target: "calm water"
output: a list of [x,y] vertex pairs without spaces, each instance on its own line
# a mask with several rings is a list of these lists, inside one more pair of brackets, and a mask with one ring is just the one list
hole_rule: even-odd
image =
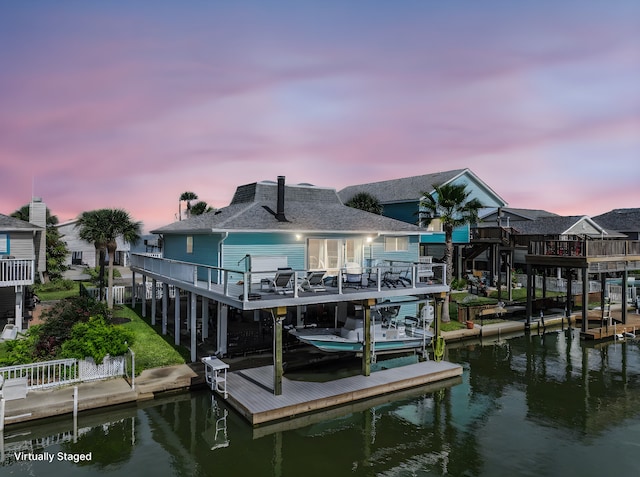
[[[324,415],[255,430],[207,392],[177,395],[148,403],[146,407],[119,408],[105,413],[80,416],[75,434],[72,418],[52,420],[23,428],[11,427],[5,431],[1,475],[23,475],[65,477],[80,475],[221,476],[423,476],[440,475],[463,476],[638,476],[640,472],[640,341],[629,341],[586,347],[575,332],[563,331],[448,348],[448,360],[464,364],[464,376],[450,387],[419,389],[391,401],[387,398]],[[53,463],[16,461],[16,451],[53,455]],[[76,463],[56,460],[59,452],[77,455],[91,452],[91,461]]]

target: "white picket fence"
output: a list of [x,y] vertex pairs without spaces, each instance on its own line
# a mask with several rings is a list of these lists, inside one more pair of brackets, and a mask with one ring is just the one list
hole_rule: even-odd
[[[130,302],[131,292],[131,286],[113,286],[114,300],[114,304],[122,305]],[[136,284],[136,299],[140,299],[144,296],[148,300],[152,300],[152,295],[153,287],[152,283],[146,283],[146,286],[142,284]],[[99,288],[85,288],[86,292],[93,298],[97,300],[99,299]],[[163,282],[156,282],[156,298],[161,299],[163,295]],[[175,298],[175,289],[173,285],[169,285],[169,298]],[[105,288],[105,297],[108,296],[108,288]]]
[[25,380],[27,390],[51,388],[76,383],[124,376],[133,374],[133,370],[127,370],[127,360],[125,356],[110,357],[106,356],[101,364],[96,364],[92,358],[81,360],[71,358],[20,365],[9,366],[0,368],[0,377],[4,378],[5,383],[14,380]]

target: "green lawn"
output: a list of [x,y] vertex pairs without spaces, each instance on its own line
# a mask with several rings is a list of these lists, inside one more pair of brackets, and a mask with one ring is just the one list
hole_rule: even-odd
[[78,295],[79,293],[79,283],[68,280],[63,281],[65,282],[60,282],[35,285],[34,290],[38,297],[42,301],[54,301]]
[[[160,334],[160,330],[156,330],[131,308],[127,306],[122,306],[115,310],[114,316],[117,318],[128,318],[130,321],[121,325],[132,330],[135,334],[135,341],[131,348],[135,354],[135,361],[136,375],[145,369],[186,363],[190,352],[183,347],[176,347]],[[173,336],[167,339],[173,340]]]

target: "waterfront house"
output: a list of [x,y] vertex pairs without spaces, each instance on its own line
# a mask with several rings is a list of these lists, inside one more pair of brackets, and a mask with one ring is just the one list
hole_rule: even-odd
[[[61,239],[66,245],[69,252],[65,259],[64,265],[71,267],[75,266],[94,267],[99,267],[99,258],[96,252],[95,245],[84,240],[79,237],[78,219],[76,219],[56,225]],[[116,237],[117,248],[114,259],[114,265],[127,267],[131,248],[130,244],[124,241],[121,237]]]
[[593,217],[593,220],[610,230],[625,234],[630,240],[640,240],[640,208],[623,208],[621,209],[615,209],[603,214]]
[[34,198],[30,204],[30,222],[23,221],[12,217],[0,214],[0,324],[14,324],[19,331],[26,327],[25,320],[27,311],[32,305],[32,299],[29,287],[33,285],[37,276],[43,281],[46,271],[46,206],[40,199]]
[[[343,202],[347,202],[357,194],[364,192],[374,196],[383,206],[383,215],[413,224],[418,224],[421,214],[419,205],[425,194],[434,194],[434,186],[441,186],[447,184],[456,185],[463,184],[469,193],[469,199],[478,199],[486,209],[503,207],[507,205],[505,201],[483,181],[469,169],[461,169],[427,174],[349,186],[340,191],[339,195]],[[419,239],[422,256],[444,257],[445,235],[440,222],[437,218],[430,221],[428,226],[422,228]],[[464,269],[462,261],[464,248],[470,243],[470,224],[455,229],[453,234],[454,252],[454,271],[458,277],[462,276]]]
[[[336,315],[347,302],[363,307],[365,316],[371,307],[387,300],[412,300],[415,314],[419,302],[447,291],[443,264],[426,265],[419,262],[419,240],[423,230],[415,225],[344,206],[335,190],[308,184],[286,185],[282,176],[277,181],[262,181],[238,187],[229,206],[215,211],[170,224],[152,231],[162,237],[163,257],[132,253],[131,267],[134,282],[137,273],[144,281],[152,279],[152,319],[155,319],[155,292],[159,281],[165,287],[171,285],[189,295],[188,318],[192,357],[195,361],[196,328],[207,337],[208,300],[217,304],[217,343],[219,355],[226,352],[226,323],[228,308],[244,311],[267,311],[273,314],[274,334],[278,337],[288,310],[295,309],[299,318],[305,307],[312,305],[336,306]],[[312,270],[323,274],[323,291],[310,290],[300,285]],[[289,273],[290,281],[282,286],[282,293],[274,292],[274,277],[284,274],[283,268]],[[166,287],[163,292],[163,330],[167,328],[166,298],[169,294]],[[181,333],[179,315],[174,320],[176,341]],[[196,297],[203,301],[201,317],[197,316]],[[394,282],[387,279],[403,273],[406,280]],[[282,352],[276,340],[274,353]],[[181,293],[177,292],[174,298],[179,302]]]

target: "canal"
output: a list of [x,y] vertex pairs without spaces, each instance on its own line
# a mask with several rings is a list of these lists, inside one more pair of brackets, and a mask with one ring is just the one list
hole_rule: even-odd
[[[629,476],[640,475],[640,341],[632,340],[602,344],[582,343],[576,330],[558,330],[541,335],[535,334],[492,341],[449,345],[447,360],[463,364],[464,376],[445,386],[416,389],[406,393],[287,422],[254,429],[207,391],[168,396],[133,407],[121,407],[79,416],[76,427],[71,416],[5,429],[0,475],[66,477],[90,475],[125,476],[388,476]],[[49,458],[51,462],[29,460],[29,454]]]

